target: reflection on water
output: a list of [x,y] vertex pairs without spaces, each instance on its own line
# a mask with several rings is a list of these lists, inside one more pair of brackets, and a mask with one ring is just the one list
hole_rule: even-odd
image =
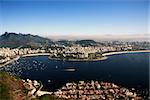
[[77,70],[74,68],[67,68],[62,71],[72,72],[75,72]]

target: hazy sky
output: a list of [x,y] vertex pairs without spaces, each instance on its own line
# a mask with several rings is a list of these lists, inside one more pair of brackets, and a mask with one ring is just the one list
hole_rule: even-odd
[[15,32],[28,33],[37,34],[43,36],[60,35],[73,35],[78,36],[93,35],[97,36],[98,35],[126,35],[147,34],[148,32],[148,1],[150,0],[84,0],[72,1],[58,0],[60,1],[50,0],[20,0],[22,1],[16,0],[0,0],[0,25],[1,29],[0,30],[1,34],[6,31],[11,32]]

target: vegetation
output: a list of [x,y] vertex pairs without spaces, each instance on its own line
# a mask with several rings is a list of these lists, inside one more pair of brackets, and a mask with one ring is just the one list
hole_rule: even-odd
[[65,100],[63,99],[59,99],[58,97],[51,95],[43,95],[43,96],[32,99],[27,96],[28,92],[28,91],[24,86],[22,81],[18,76],[14,76],[9,74],[6,72],[0,71],[0,100]]
[[50,46],[52,44],[54,43],[49,39],[41,37],[36,35],[27,34],[23,34],[19,33],[21,34],[11,33],[5,32],[4,34],[0,36],[0,47],[11,47],[9,48],[24,47],[39,48]]
[[89,58],[88,56],[89,59],[94,59],[101,58],[102,57],[102,53],[92,53],[88,54]]
[[98,43],[93,40],[78,40],[80,41],[76,41],[75,43],[80,45],[83,46],[87,46],[96,45]]
[[27,98],[27,92],[28,92],[24,86],[22,81],[19,77],[10,75],[8,73],[1,71],[0,72],[0,99],[3,100],[16,100],[21,99],[25,98],[23,99]]
[[72,44],[78,44],[82,46],[94,45],[98,42],[96,42],[93,40],[85,40],[71,41],[63,40],[57,41],[55,42],[47,38],[45,38],[35,35],[27,34],[23,34],[19,33],[19,34],[14,33],[10,33],[6,32],[0,36],[0,47],[7,47],[12,48],[21,47],[23,48],[27,47],[32,48],[45,48],[45,49],[49,47],[51,47],[52,44],[55,44],[68,46],[72,46]]
[[0,84],[0,99],[3,100],[10,100],[9,90],[7,86],[4,84]]
[[[62,98],[63,99],[61,99],[55,96],[51,95],[43,95],[43,96],[36,98],[39,100],[67,100]],[[71,100],[73,99],[68,99]]]

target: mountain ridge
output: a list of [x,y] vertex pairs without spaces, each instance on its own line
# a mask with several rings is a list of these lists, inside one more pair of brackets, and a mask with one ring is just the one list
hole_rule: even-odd
[[55,42],[48,38],[45,38],[37,35],[25,34],[20,33],[18,34],[13,32],[7,33],[9,32],[6,32],[0,36],[0,47],[8,47],[12,48],[21,47],[39,48],[43,48],[41,47],[47,48],[54,44],[69,46],[73,45],[74,44],[78,44],[82,46],[95,45],[99,42],[95,42],[94,40],[86,39],[88,40],[79,40],[73,41],[65,40],[61,40],[55,41]]
[[46,47],[52,45],[53,43],[54,42],[49,39],[42,37],[41,37],[37,35],[25,34],[19,33],[19,34],[11,32],[11,33],[6,32],[0,36],[0,47],[11,47],[9,48],[24,47],[39,48],[43,47],[44,46]]

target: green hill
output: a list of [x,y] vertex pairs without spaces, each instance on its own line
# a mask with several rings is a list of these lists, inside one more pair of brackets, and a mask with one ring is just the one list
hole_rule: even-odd
[[8,73],[0,71],[0,100],[16,100],[27,99],[27,92],[28,92],[24,86],[22,80],[18,77],[10,75]]
[[79,40],[74,42],[76,43],[74,44],[78,44],[82,46],[89,46],[96,45],[98,43],[93,40]]
[[25,47],[38,48],[47,47],[53,44],[53,42],[49,39],[45,38],[35,35],[27,34],[23,34],[19,33],[19,34],[14,33],[10,33],[6,32],[0,36],[0,47],[8,47],[12,48],[21,47]]

